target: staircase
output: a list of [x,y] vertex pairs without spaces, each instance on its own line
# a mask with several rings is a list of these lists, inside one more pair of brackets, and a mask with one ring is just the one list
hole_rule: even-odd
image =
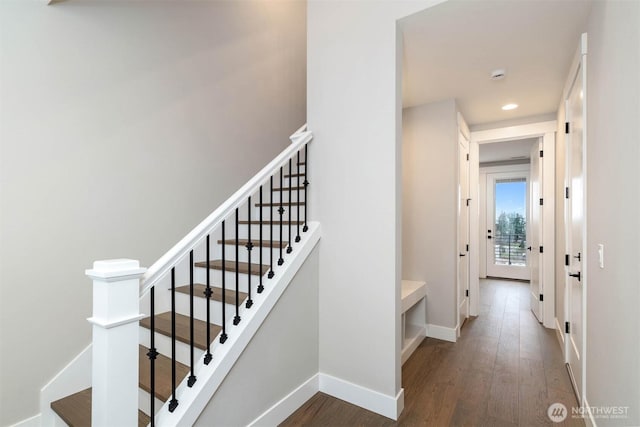
[[[139,321],[138,364],[138,426],[191,424],[211,397],[266,315],[303,261],[305,246],[314,245],[318,238],[317,225],[307,222],[307,180],[308,144],[313,137],[304,126],[292,136],[292,144],[149,269],[140,280],[140,313],[148,313]],[[63,422],[72,427],[92,425],[92,389],[88,388],[51,402],[51,408]]]

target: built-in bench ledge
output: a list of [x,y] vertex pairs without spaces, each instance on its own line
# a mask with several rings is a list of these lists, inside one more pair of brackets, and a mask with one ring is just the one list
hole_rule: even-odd
[[401,289],[402,313],[402,335],[403,339],[402,350],[402,364],[406,361],[420,344],[426,335],[426,283],[420,281],[402,280]]

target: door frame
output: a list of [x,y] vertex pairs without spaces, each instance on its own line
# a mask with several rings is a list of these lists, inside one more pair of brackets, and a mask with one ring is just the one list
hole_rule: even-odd
[[[519,164],[521,165],[498,166],[483,168],[483,174],[486,178],[486,187],[483,195],[485,199],[483,204],[485,209],[484,222],[481,227],[494,230],[493,237],[495,240],[495,228],[493,222],[493,218],[489,218],[488,214],[490,204],[492,204],[492,211],[495,217],[495,197],[494,188],[490,188],[489,182],[491,181],[495,184],[494,176],[501,175],[504,177],[524,177],[526,184],[526,190],[525,199],[526,203],[525,216],[527,223],[526,236],[527,234],[527,245],[530,241],[530,214],[529,210],[530,206],[530,164]],[[485,270],[488,276],[493,276],[488,273],[489,267],[489,260],[494,258],[488,250],[489,242],[485,238],[485,252],[484,256]],[[522,274],[521,277],[512,277],[513,280],[528,280],[531,274]],[[526,268],[529,268],[530,255],[525,250],[526,260]],[[505,266],[501,266],[497,269],[505,268]],[[507,277],[505,276],[495,276],[498,277]]]
[[[587,257],[587,184],[587,101],[588,97],[587,88],[587,56],[588,52],[587,33],[583,33],[581,37],[568,74],[561,99],[565,106],[564,113],[564,122],[568,122],[568,98],[578,72],[582,72],[583,90],[583,98],[582,105],[583,109],[582,162],[582,179],[583,192],[582,209],[583,213],[581,254],[582,258],[581,282],[582,286],[582,311],[581,320],[582,324],[581,349],[581,390],[576,390],[581,396],[577,396],[580,406],[587,406],[587,398],[586,394],[587,386],[587,356],[586,352],[587,344],[587,294],[588,290]],[[577,248],[571,248],[571,220],[569,216],[571,211],[571,200],[565,196],[563,200],[565,237],[565,254],[573,255]],[[571,285],[569,275],[571,267],[565,264],[564,270],[565,276],[564,285],[564,322],[570,322],[570,308],[569,289]],[[565,189],[571,189],[570,163],[571,159],[571,142],[565,136],[565,156],[564,185]],[[557,325],[559,335],[562,339],[565,364],[569,364],[571,342],[565,330],[561,325]],[[570,378],[575,389],[576,385],[573,378]]]
[[470,132],[467,124],[462,115],[458,111],[457,116],[458,133],[457,131],[457,173],[458,189],[461,188],[460,176],[461,140],[465,141],[467,146],[466,148],[467,160],[466,164],[467,174],[467,201],[466,206],[462,206],[460,196],[458,194],[458,206],[456,232],[456,255],[459,255],[460,228],[461,216],[461,209],[467,209],[467,233],[469,248],[465,253],[467,266],[466,271],[466,284],[460,283],[460,261],[458,260],[456,264],[456,337],[460,337],[460,332],[464,321],[460,321],[460,300],[462,296],[462,292],[468,290],[465,303],[466,307],[466,315],[465,319],[471,315],[475,315],[472,310],[473,301],[477,301],[476,294],[472,296],[470,281],[472,270],[472,264],[470,256],[470,252],[476,252],[472,250],[470,221],[472,209],[471,205],[472,201],[471,182],[471,149]]
[[[471,132],[470,145],[470,152],[479,152],[479,144],[512,141],[530,138],[542,138],[543,144],[543,172],[545,177],[542,188],[543,200],[543,212],[542,217],[543,229],[542,237],[544,250],[541,257],[543,268],[542,278],[543,284],[543,325],[548,328],[555,328],[555,266],[554,262],[555,254],[555,135],[557,128],[557,120]],[[478,203],[472,203],[471,208],[470,234],[480,236]],[[477,189],[479,185],[479,161],[478,157],[471,156],[470,160],[477,163],[470,168],[471,187]],[[470,294],[479,296],[479,275],[470,276]],[[479,245],[471,248],[470,261],[472,265],[479,265]],[[472,303],[479,304],[479,298],[473,298]]]

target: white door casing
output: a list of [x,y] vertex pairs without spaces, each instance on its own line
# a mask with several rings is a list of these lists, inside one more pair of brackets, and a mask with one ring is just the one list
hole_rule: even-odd
[[540,323],[543,321],[543,305],[540,297],[541,293],[541,280],[543,276],[540,248],[543,240],[542,232],[543,228],[542,219],[542,206],[540,200],[542,196],[543,166],[539,153],[543,148],[542,142],[538,141],[532,148],[531,155],[531,186],[529,206],[530,213],[529,218],[529,225],[528,248],[530,264],[530,308]]
[[469,247],[469,167],[469,143],[466,137],[459,131],[458,152],[458,171],[459,175],[458,184],[458,241],[457,245],[458,253],[457,280],[457,313],[458,317],[457,332],[459,337],[461,327],[469,314]]
[[584,405],[586,386],[586,267],[586,197],[586,125],[586,34],[583,34],[580,46],[570,74],[570,85],[565,97],[566,147],[566,189],[565,200],[566,258],[565,311],[566,315],[565,324],[565,354],[572,382],[579,402]]
[[[545,179],[543,186],[544,201],[543,212],[543,221],[546,225],[542,231],[544,252],[541,261],[543,265],[543,277],[541,281],[541,287],[544,298],[543,305],[543,325],[548,328],[555,328],[555,280],[554,275],[555,267],[554,263],[555,259],[555,229],[554,225],[555,217],[554,209],[555,179],[555,134],[557,127],[557,121],[544,122],[471,132],[471,144],[480,144],[496,142],[512,141],[530,138],[542,137],[544,149],[543,164]],[[485,239],[480,231],[486,232],[486,229],[472,230],[480,234],[479,246],[485,245]],[[479,176],[473,178],[479,180]]]

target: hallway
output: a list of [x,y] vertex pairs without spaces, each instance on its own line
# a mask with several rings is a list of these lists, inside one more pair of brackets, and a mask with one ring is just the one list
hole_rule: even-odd
[[[583,426],[583,419],[571,419],[571,408],[577,405],[554,331],[541,327],[529,309],[528,283],[497,280],[481,280],[481,314],[476,318],[469,318],[462,329],[461,337],[456,344],[427,337],[403,367],[403,386],[405,390],[405,408],[397,423],[386,418],[329,396],[318,393],[287,419],[280,426],[447,426],[541,426],[560,425]],[[568,408],[569,416],[563,423],[554,424],[547,415],[548,406],[556,402],[562,403]]]

